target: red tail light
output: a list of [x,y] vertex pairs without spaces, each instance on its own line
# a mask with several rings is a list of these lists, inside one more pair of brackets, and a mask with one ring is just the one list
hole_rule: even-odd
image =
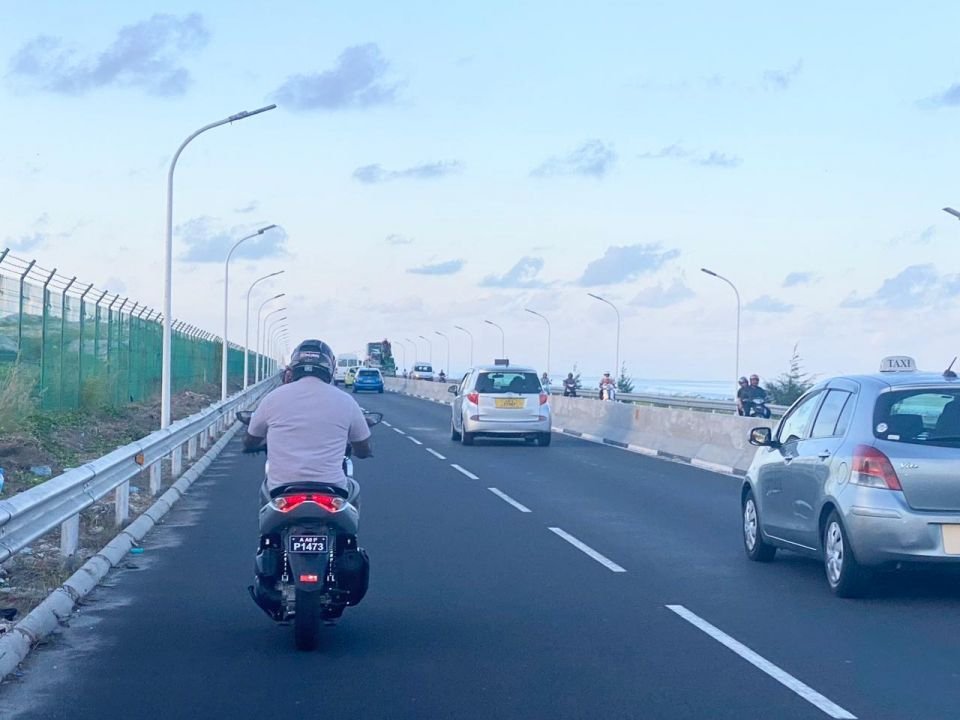
[[346,505],[346,501],[339,497],[326,494],[314,493],[307,494],[283,495],[278,497],[273,500],[273,505],[279,510],[283,512],[289,512],[305,502],[312,502],[320,506],[329,512],[338,512]]
[[545,393],[540,393],[539,398],[539,403],[541,406],[547,403],[548,399],[548,395]]
[[899,479],[889,459],[885,454],[873,447],[865,445],[859,445],[854,450],[850,483],[867,486],[901,491],[902,489]]
[[301,583],[315,583],[319,582],[319,576],[315,574],[301,574],[299,577]]
[[479,392],[471,392],[466,395],[467,400],[474,405],[478,405],[479,401]]

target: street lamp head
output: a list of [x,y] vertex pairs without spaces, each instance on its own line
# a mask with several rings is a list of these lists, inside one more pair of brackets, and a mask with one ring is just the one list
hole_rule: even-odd
[[954,209],[949,207],[944,207],[943,211],[959,219],[960,219],[960,211],[958,211]]
[[261,235],[267,231],[275,228],[278,227],[276,224],[272,224],[259,229],[257,232],[258,235]]
[[250,111],[242,111],[228,118],[228,122],[233,122],[253,116],[277,108],[276,103]]
[[495,326],[497,325],[491,321],[487,320],[484,320],[485,323],[488,324]]
[[702,272],[711,276],[717,277],[717,273],[714,272],[706,268],[701,268],[701,272]]
[[605,299],[593,293],[588,292],[587,294],[591,297],[602,301]]

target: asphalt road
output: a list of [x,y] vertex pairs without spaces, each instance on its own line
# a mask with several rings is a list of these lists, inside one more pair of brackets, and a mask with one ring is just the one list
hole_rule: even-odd
[[559,435],[549,449],[509,442],[464,447],[449,440],[449,408],[387,393],[359,398],[368,409],[383,411],[389,424],[375,429],[375,458],[355,463],[364,494],[361,540],[372,556],[371,592],[334,627],[325,629],[319,652],[304,654],[293,649],[292,628],[276,627],[246,596],[255,544],[257,497],[263,459],[239,455],[239,440],[234,441],[125,568],[113,573],[65,629],[26,662],[22,676],[0,688],[0,717],[7,718],[394,718],[899,718],[954,718],[960,710],[960,645],[957,641],[957,580],[923,575],[889,578],[866,600],[837,600],[828,593],[819,563],[781,553],[772,565],[747,563],[741,547],[737,479]]

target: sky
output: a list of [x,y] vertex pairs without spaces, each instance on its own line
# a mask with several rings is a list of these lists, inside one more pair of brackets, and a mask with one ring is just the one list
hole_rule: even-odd
[[617,314],[587,292],[611,300],[621,313],[619,356],[634,377],[719,380],[734,377],[737,300],[730,286],[699,271],[704,266],[732,280],[742,299],[740,373],[784,373],[796,344],[807,371],[819,376],[876,370],[883,355],[911,354],[922,368],[941,370],[960,350],[960,223],[941,208],[960,205],[960,62],[955,34],[960,7],[954,2],[805,4],[683,2],[287,3],[270,10],[256,2],[78,3],[0,1],[6,10],[0,46],[0,248],[154,307],[162,306],[166,171],[179,144],[196,128],[274,102],[278,109],[203,133],[183,151],[174,180],[174,316],[221,335],[223,323],[223,262],[231,243],[271,223],[280,226],[238,247],[230,267],[230,340],[244,342],[245,291],[257,277],[282,269],[284,274],[255,288],[252,308],[278,292],[291,340],[319,336],[343,354],[385,337],[446,367],[448,336],[454,373],[469,365],[469,329],[477,363],[500,355],[502,325],[508,358],[546,367],[547,324],[524,309],[540,312],[551,322],[550,372],[556,376],[577,366],[587,376],[615,369]]

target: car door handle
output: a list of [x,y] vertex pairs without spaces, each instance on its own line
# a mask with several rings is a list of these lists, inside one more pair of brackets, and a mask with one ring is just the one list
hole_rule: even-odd
[[822,452],[817,456],[822,460],[826,460],[830,458],[831,456],[831,452],[826,450]]

